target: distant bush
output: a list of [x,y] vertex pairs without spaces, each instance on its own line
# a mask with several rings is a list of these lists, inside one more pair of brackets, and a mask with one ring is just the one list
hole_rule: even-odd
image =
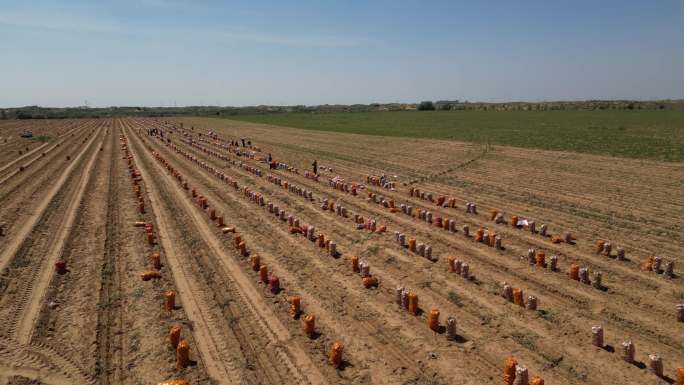
[[417,110],[423,111],[434,110],[435,110],[435,106],[434,106],[433,102],[429,101],[423,101],[417,106]]

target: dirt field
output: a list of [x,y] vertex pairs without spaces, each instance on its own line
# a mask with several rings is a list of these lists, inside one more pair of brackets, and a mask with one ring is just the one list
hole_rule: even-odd
[[[0,272],[0,384],[155,384],[168,379],[186,379],[192,384],[502,384],[505,360],[510,356],[548,384],[673,384],[677,367],[684,365],[684,322],[677,322],[677,304],[684,303],[681,270],[684,266],[684,165],[433,140],[376,137],[301,130],[217,119],[129,119],[109,120],[6,121],[0,124]],[[189,366],[179,368],[168,330],[177,325],[189,346]],[[396,302],[399,285],[418,296],[415,316]],[[398,232],[433,250],[431,260],[398,243]],[[377,285],[352,270],[353,255],[368,265]],[[522,292],[523,307],[502,297],[503,282]],[[501,248],[477,241],[479,228],[500,236]],[[336,341],[345,346],[338,369],[329,364],[330,351]],[[469,265],[468,278],[449,271],[450,256]],[[574,280],[567,274],[572,264],[588,270],[589,283]],[[51,138],[43,143],[17,138],[24,128]],[[512,216],[535,221],[537,232],[511,226]],[[645,271],[643,264],[648,256],[662,257],[661,272]],[[365,178],[387,174],[395,189],[374,185]],[[603,347],[592,345],[592,326],[603,326]],[[635,344],[634,362],[623,361],[623,341]],[[663,377],[653,374],[651,353],[662,357]],[[309,335],[302,328],[306,315],[315,315],[315,331]],[[293,317],[289,312],[291,296],[301,297],[301,311]],[[609,255],[595,253],[597,239],[613,245]],[[249,139],[255,149],[229,146],[230,140]],[[280,287],[262,281],[259,269],[272,273]],[[320,167],[318,181],[307,176],[314,158]],[[165,309],[166,291],[175,292],[175,308]],[[439,328],[428,327],[433,309],[439,309]],[[448,339],[447,317],[454,318],[456,335]],[[314,225],[316,241],[308,240],[301,230]],[[262,160],[270,154],[281,166],[273,170]],[[431,194],[433,201],[409,194],[412,188]],[[161,278],[143,281],[142,272],[159,272]],[[432,223],[416,217],[417,211],[430,211]],[[568,231],[576,241],[552,243]],[[65,261],[69,271],[58,275],[55,263]],[[159,252],[161,265],[154,268],[149,255]],[[501,224],[491,219],[491,209],[503,214]],[[468,202],[477,204],[477,214],[465,212]],[[674,261],[674,275],[667,278],[666,265]],[[531,295],[538,299],[537,310],[529,309]],[[336,246],[318,245],[321,235]],[[402,205],[412,207],[414,216],[402,212]],[[453,220],[453,229],[435,223]],[[555,255],[558,269],[548,268]],[[434,203],[443,195],[446,205]]]

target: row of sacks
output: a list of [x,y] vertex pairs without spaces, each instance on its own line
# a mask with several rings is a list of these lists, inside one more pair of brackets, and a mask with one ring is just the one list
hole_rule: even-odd
[[[181,338],[180,333],[180,327],[173,327],[170,332],[170,340],[176,354],[176,364],[177,368],[186,368],[189,364],[189,352],[190,348],[187,340]],[[142,273],[141,276],[142,280],[147,281],[161,278],[161,257],[159,251],[154,251],[148,256],[152,266],[152,270]],[[134,170],[131,174],[135,186],[139,184],[140,173],[134,169],[132,162],[132,157],[129,152],[125,139],[122,136],[122,147],[128,159],[129,171]],[[154,247],[154,227],[152,223],[136,222],[136,227],[141,223],[143,226],[150,246]],[[175,294],[172,290],[164,292],[165,309],[169,312],[175,309]],[[180,174],[175,170],[158,154],[153,152],[154,157],[165,165],[171,173]]]
[[[223,217],[216,215],[216,211],[213,209],[207,211],[209,206],[206,198],[197,192],[195,188],[191,188],[191,195],[195,200],[199,208],[209,215],[210,220],[219,222],[216,224],[222,228],[222,233],[235,232],[233,228],[224,228],[225,224],[223,221]],[[182,177],[179,172],[174,169],[166,159],[161,156],[158,152],[152,150],[153,157],[165,166],[170,173],[175,176],[178,181],[183,187],[185,189],[187,189],[187,182]],[[246,245],[239,235],[236,235],[234,239],[236,248],[239,249],[240,253],[245,257],[249,255]],[[174,146],[173,147],[176,151],[183,154],[181,149]]]
[[366,183],[372,185],[378,186],[389,190],[396,191],[396,183],[390,180],[388,176],[384,175],[379,176],[371,175],[366,175]]
[[259,177],[263,176],[262,175],[262,170],[258,168],[252,166],[246,163],[241,162],[238,164],[238,168],[239,167],[246,171]]
[[589,276],[590,276],[588,267],[581,267],[574,263],[570,265],[568,272],[570,279],[575,280],[587,285],[591,285],[598,289],[604,289],[602,282],[602,273],[599,271],[595,271],[593,275],[593,282]]
[[362,187],[357,184],[353,183],[346,183],[341,177],[337,176],[329,179],[328,182],[328,186],[339,191],[346,192],[356,197],[358,190]]
[[541,250],[537,251],[534,247],[527,250],[526,261],[531,265],[535,265],[541,268],[548,268],[552,271],[556,271],[558,267],[558,258],[556,255],[552,255],[549,259],[549,261],[547,264],[546,257],[546,253]]
[[[670,278],[674,278],[674,261],[671,260],[665,261],[659,256],[648,256],[645,260],[642,265],[642,270],[655,272],[657,274],[663,274],[663,276]],[[664,269],[663,266],[663,261],[664,263]]]
[[530,380],[527,367],[518,364],[517,359],[510,357],[504,361],[503,380],[504,385],[544,385],[544,380],[537,376],[534,377]]
[[[260,257],[256,254],[252,254],[250,261],[252,270],[258,271],[262,282],[266,283],[273,294],[277,294],[280,290],[280,284],[279,279],[274,273],[269,273],[266,265],[260,263]],[[330,364],[335,367],[339,367],[341,360],[343,348],[341,343],[337,342],[333,344],[329,358]],[[297,295],[290,299],[291,304],[289,312],[294,318],[300,313],[300,299]],[[242,192],[253,201],[261,206],[264,206],[264,201],[261,195],[250,191],[245,187]],[[234,242],[236,247],[240,249],[241,255],[246,257],[245,243],[239,235],[235,235]],[[269,202],[266,206],[268,207],[269,211],[284,220],[285,212]],[[313,316],[307,316],[305,319],[305,330],[311,335],[313,335]],[[319,245],[325,243],[331,252],[331,254],[336,254],[334,242],[323,242],[322,235],[318,235]],[[187,344],[182,341],[178,344],[184,352],[184,358],[177,361],[187,363]],[[172,329],[171,334],[172,343],[179,339],[180,332],[180,328]],[[305,230],[309,235],[312,240],[315,230],[313,226],[308,227],[304,225]],[[290,225],[294,225],[299,222],[290,215],[288,218]]]
[[548,225],[542,224],[538,229],[535,221],[530,220],[513,215],[509,222],[505,218],[504,213],[494,209],[490,210],[490,220],[491,220],[498,224],[510,224],[513,228],[528,230],[533,234],[538,234],[544,237],[551,236],[551,242],[555,244],[562,243],[574,244],[577,239],[572,233],[567,231],[560,235],[558,234],[554,235],[548,234]]
[[550,236],[553,243],[560,243],[564,242],[570,244],[574,244],[576,237],[572,233],[567,231],[560,235],[552,235],[548,233],[548,225],[542,223],[538,229],[535,221],[520,217],[516,215],[512,215],[510,221],[506,220],[503,212],[501,212],[493,208],[490,212],[490,220],[491,220],[498,224],[509,224],[513,227],[519,229],[527,230],[534,234],[538,234],[545,237]]
[[[399,286],[395,289],[396,297],[396,304],[416,317],[420,311],[418,304],[418,295],[414,292],[403,286]],[[442,327],[439,322],[440,312],[438,309],[434,308],[427,314],[427,326],[435,332],[440,333],[442,332]],[[455,317],[448,317],[444,328],[446,332],[445,334],[447,339],[452,340],[456,339],[457,335],[456,325],[456,321]]]
[[288,190],[289,192],[297,195],[311,201],[314,200],[313,193],[312,191],[305,189],[279,177],[268,173],[266,177],[269,182]]
[[395,231],[394,233],[395,237],[395,241],[403,248],[408,248],[408,250],[419,255],[433,262],[437,260],[437,258],[433,256],[432,250],[432,246],[422,243],[418,243],[415,238],[411,238],[407,239],[405,234]]
[[[209,171],[218,179],[231,186],[237,190],[239,186],[238,182],[227,175],[218,169],[209,165],[204,162],[200,162],[196,157],[179,147],[172,144],[168,146],[177,153],[183,156],[187,159],[192,161],[197,164],[202,168]],[[182,182],[182,187],[187,190],[188,189],[187,182],[184,182],[180,179],[178,180]]]
[[324,210],[328,210],[332,212],[334,212],[339,216],[341,216],[347,218],[348,216],[348,212],[346,207],[334,202],[329,202],[328,198],[324,198],[321,203],[321,209]]
[[[484,228],[480,228],[476,231],[475,238],[476,242],[484,243],[484,244],[497,249],[502,249],[502,237],[491,230]],[[464,225],[464,235],[467,236],[469,235],[469,229],[466,229]]]
[[[252,269],[259,272],[261,280],[268,285],[271,292],[276,293],[280,290],[278,278],[273,273],[269,274],[266,266],[260,263],[258,255],[253,255],[251,261]],[[328,361],[333,367],[338,368],[340,367],[342,360],[343,345],[339,342],[334,342],[331,348]],[[289,311],[290,315],[294,317],[298,316],[300,309],[300,297],[294,296],[288,299],[291,304]],[[304,326],[305,332],[311,336],[314,336],[314,316],[309,315],[304,318]],[[280,218],[284,217],[284,211],[269,203],[268,206],[272,208],[272,212]],[[292,226],[300,221],[288,215],[288,220]],[[254,198],[255,202],[263,202],[263,197],[256,198],[256,195],[249,193],[247,195]],[[315,228],[312,226],[306,230],[308,234],[312,234]],[[326,242],[328,246],[334,248],[334,243]]]
[[501,283],[501,296],[510,302],[514,303],[519,306],[523,307],[529,310],[537,310],[538,304],[538,298],[530,294],[525,301],[522,289],[518,288],[514,288],[506,282]]
[[[266,206],[268,211],[273,214],[282,221],[287,221],[290,226],[290,233],[302,233],[313,242],[320,238],[315,235],[315,226],[299,225],[299,220],[294,218],[292,215],[287,215],[285,211],[281,209],[276,205],[271,202],[266,202],[263,195],[252,190],[245,186],[242,188],[243,194],[246,198],[260,206]],[[336,243],[328,239],[323,242],[323,245],[331,256],[335,257],[339,255],[336,245]],[[242,254],[247,254],[246,250],[241,249]]]
[[[621,352],[621,358],[628,363],[635,363],[635,353],[636,351],[635,346],[632,340],[625,340],[620,343]],[[658,377],[663,378],[663,359],[657,354],[648,354],[648,366],[650,371]],[[604,339],[604,329],[600,326],[592,326],[591,331],[591,341],[592,345],[603,349],[605,348]],[[677,368],[676,377],[682,382],[675,382],[675,384],[684,384],[684,367]]]
[[388,209],[393,213],[400,211],[395,205],[395,201],[392,199],[387,199],[383,196],[374,193],[370,191],[367,194],[367,202],[379,204]]
[[371,232],[380,233],[384,233],[387,229],[385,225],[378,225],[376,220],[371,218],[364,220],[365,218],[355,213],[354,219],[356,224],[356,230],[367,230]]
[[280,208],[272,202],[266,202],[262,194],[253,191],[246,187],[243,187],[243,195],[252,202],[260,206],[266,206],[267,210],[280,220],[288,223],[289,227],[289,232],[292,234],[301,234],[305,236],[305,238],[313,242],[318,241],[319,247],[325,248],[331,256],[335,257],[339,255],[335,242],[325,238],[324,234],[317,234],[313,225],[300,224],[300,220],[291,215],[286,214],[285,210]]
[[436,196],[429,192],[422,191],[418,188],[410,187],[409,190],[409,196],[414,197],[434,203],[439,207],[450,208],[456,208],[456,198],[450,198],[443,196]]
[[201,151],[207,154],[217,158],[224,161],[228,161],[228,157],[225,155],[213,150],[209,149],[204,146],[202,146],[197,143],[192,139],[181,139],[182,142],[184,142],[192,147],[196,148]]
[[370,273],[370,265],[366,261],[360,260],[358,256],[352,256],[351,259],[352,271],[359,274],[362,279],[362,283],[365,288],[377,287],[379,284],[378,278],[374,276]]

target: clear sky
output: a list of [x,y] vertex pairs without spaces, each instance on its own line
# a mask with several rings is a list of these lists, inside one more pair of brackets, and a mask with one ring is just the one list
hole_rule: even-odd
[[158,106],[359,103],[453,99],[475,101],[684,98],[684,0],[512,1],[334,0],[284,1],[121,0],[27,1],[0,0],[0,107],[31,105],[54,106],[81,106],[87,100],[90,106],[131,105]]

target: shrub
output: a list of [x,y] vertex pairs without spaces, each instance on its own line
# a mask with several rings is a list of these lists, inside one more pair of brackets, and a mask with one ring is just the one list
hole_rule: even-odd
[[434,110],[435,110],[435,106],[434,106],[433,102],[429,101],[423,101],[417,106],[417,110],[423,111]]

